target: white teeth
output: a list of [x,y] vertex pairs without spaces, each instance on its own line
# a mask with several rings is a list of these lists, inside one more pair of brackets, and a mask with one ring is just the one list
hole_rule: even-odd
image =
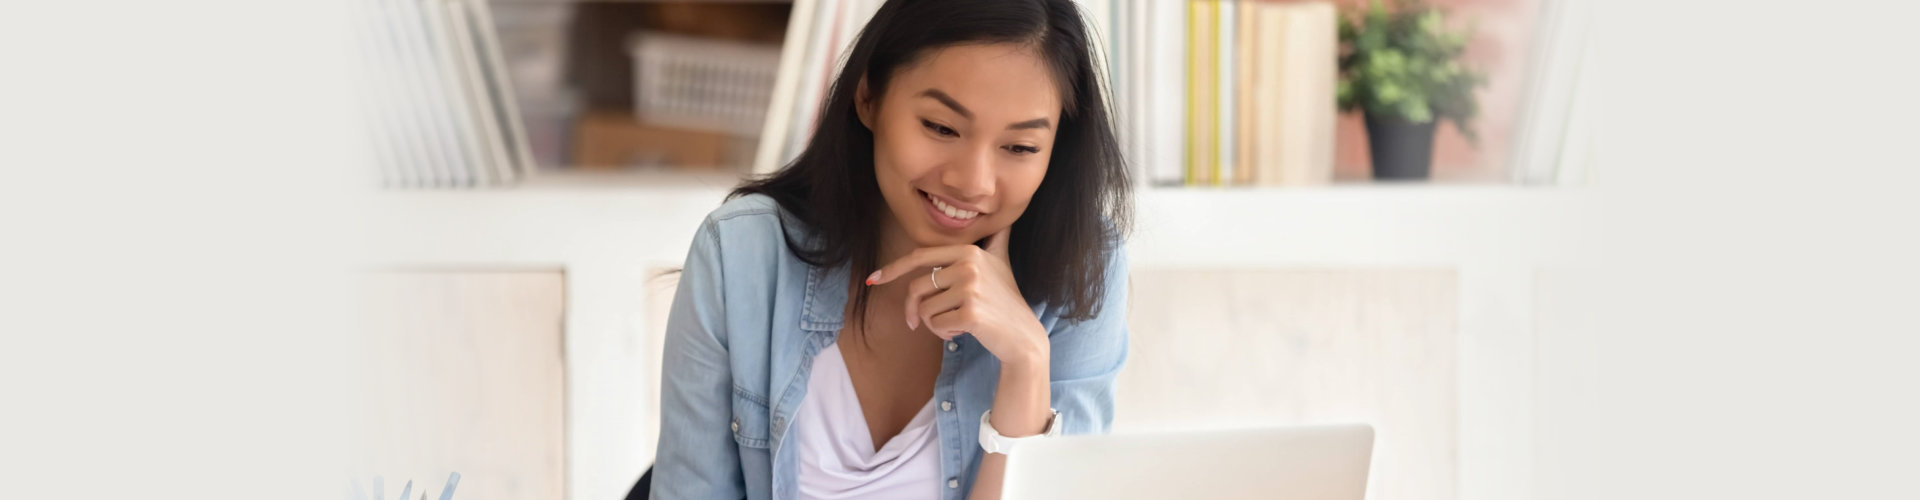
[[978,212],[962,210],[944,203],[937,198],[928,195],[928,199],[932,201],[935,205],[939,209],[948,216],[954,218],[964,220],[972,219],[978,215]]

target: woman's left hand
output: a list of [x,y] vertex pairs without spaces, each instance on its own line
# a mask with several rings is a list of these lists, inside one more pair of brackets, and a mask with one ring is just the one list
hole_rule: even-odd
[[[969,332],[987,349],[1004,363],[1045,362],[1049,353],[1046,332],[1019,290],[1009,264],[1008,249],[1009,227],[989,237],[985,248],[971,244],[921,248],[882,267],[866,280],[869,286],[889,283],[900,277],[915,276],[908,286],[905,308],[907,325],[913,329],[923,324],[936,335],[947,340]],[[938,266],[937,275],[922,277],[931,273],[921,272]],[[933,276],[942,288],[934,288]]]

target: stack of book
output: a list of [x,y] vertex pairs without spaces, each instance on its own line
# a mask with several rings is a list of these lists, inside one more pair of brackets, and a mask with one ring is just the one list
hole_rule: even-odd
[[379,183],[387,188],[458,188],[502,185],[526,175],[534,168],[525,133],[506,74],[491,15],[484,0],[359,0],[356,38],[364,68],[361,91]]
[[1316,185],[1331,182],[1334,164],[1338,38],[1336,6],[1329,2],[1277,2],[1250,0],[1193,0],[1182,2],[1127,2],[1114,10],[1118,32],[1114,64],[1122,128],[1132,157],[1150,183],[1158,185]]

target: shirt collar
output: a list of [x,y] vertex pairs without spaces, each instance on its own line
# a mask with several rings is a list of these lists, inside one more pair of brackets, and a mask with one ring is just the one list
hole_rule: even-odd
[[838,331],[842,326],[848,297],[849,271],[849,263],[843,262],[830,268],[824,268],[817,266],[809,266],[803,313],[800,320],[800,328],[813,331]]

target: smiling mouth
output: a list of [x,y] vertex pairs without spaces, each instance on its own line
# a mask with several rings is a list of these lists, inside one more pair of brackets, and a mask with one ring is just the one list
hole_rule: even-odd
[[957,229],[967,227],[977,220],[982,213],[961,209],[948,204],[924,191],[918,191],[922,196],[927,211],[937,224],[947,227]]

